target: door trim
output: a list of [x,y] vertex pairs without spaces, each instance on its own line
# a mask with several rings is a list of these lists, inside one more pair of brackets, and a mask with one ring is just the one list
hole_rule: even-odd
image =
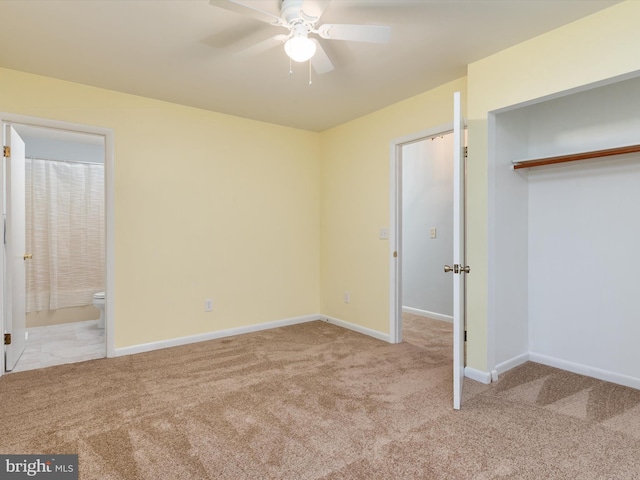
[[[390,257],[389,270],[390,274],[389,283],[389,297],[390,301],[389,322],[389,343],[400,343],[402,339],[402,270],[400,260],[402,256],[402,146],[421,141],[439,135],[451,133],[453,129],[453,122],[427,129],[390,140],[390,226],[389,239]],[[393,255],[397,252],[397,256]]]
[[26,272],[27,268],[26,231],[26,145],[23,139],[12,124],[3,124],[2,127],[5,143],[10,150],[4,160],[4,169],[5,179],[3,184],[5,188],[3,212],[6,212],[4,238],[5,236],[4,257],[6,264],[4,272],[6,292],[2,302],[4,315],[11,315],[11,320],[6,322],[4,332],[9,331],[11,340],[10,345],[5,346],[4,356],[5,370],[13,370],[24,352],[27,342],[26,317]]
[[[112,129],[24,115],[0,112],[0,120],[4,123],[20,124],[103,136],[105,147],[105,255],[105,285],[106,289],[105,315],[106,357],[115,357],[115,324],[114,320],[115,302],[115,257],[114,224],[114,183],[115,183],[114,133]],[[0,304],[4,304],[4,281],[0,277]],[[4,353],[0,357],[0,376],[5,375]],[[4,333],[4,314],[0,310],[0,330]],[[4,272],[5,264],[4,255],[0,255],[0,272]],[[4,194],[4,182],[0,186],[0,193]],[[0,180],[5,176],[0,175]],[[0,205],[4,203],[0,199]]]

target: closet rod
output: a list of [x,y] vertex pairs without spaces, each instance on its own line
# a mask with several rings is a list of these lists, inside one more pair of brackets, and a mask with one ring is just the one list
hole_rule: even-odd
[[582,160],[610,156],[626,154],[631,153],[640,152],[640,144],[622,147],[572,154],[516,162],[513,163],[513,170],[518,169],[534,167],[554,164]]

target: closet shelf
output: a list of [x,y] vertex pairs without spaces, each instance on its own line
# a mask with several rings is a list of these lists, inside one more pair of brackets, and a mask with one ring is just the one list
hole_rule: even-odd
[[608,149],[572,154],[536,159],[517,161],[513,161],[513,170],[554,164],[589,159],[626,154],[631,153],[640,152],[640,144],[638,145],[633,145]]

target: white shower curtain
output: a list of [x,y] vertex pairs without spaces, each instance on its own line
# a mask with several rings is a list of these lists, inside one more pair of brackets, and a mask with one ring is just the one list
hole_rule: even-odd
[[100,164],[66,162],[35,159],[26,159],[26,250],[33,255],[32,260],[26,262],[27,296],[27,312],[91,305],[94,292],[104,290],[105,237],[104,232],[104,167]]

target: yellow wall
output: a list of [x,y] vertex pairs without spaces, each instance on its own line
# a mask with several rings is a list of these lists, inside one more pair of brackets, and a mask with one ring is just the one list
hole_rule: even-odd
[[[467,90],[463,78],[321,134],[292,129],[0,68],[0,111],[114,129],[115,147],[115,295],[116,348],[305,315],[321,313],[382,332],[388,332],[389,300],[388,242],[378,240],[378,228],[389,226],[389,142],[394,138],[452,121],[452,93]],[[204,298],[214,298],[214,313],[204,313]],[[341,302],[344,289],[350,291],[353,299],[348,306]]]
[[[319,312],[319,134],[287,128],[0,68],[0,111],[111,128],[115,134],[115,314],[116,348],[300,316]],[[204,313],[204,298],[214,299],[214,312]]]
[[489,364],[487,316],[488,235],[487,140],[487,116],[490,111],[635,71],[640,70],[640,23],[640,2],[631,0],[617,5],[469,65],[468,70],[468,114],[469,132],[467,236],[468,262],[474,274],[468,276],[467,303],[468,341],[467,361],[470,366],[485,371],[494,366]]
[[[393,139],[434,127],[453,122],[453,93],[461,90],[464,100],[467,79],[462,78],[322,133],[321,141],[321,312],[325,315],[385,333],[389,333],[389,242],[378,239],[379,227],[390,227],[390,160],[389,155],[390,143]],[[350,304],[343,302],[344,291],[350,291]]]

